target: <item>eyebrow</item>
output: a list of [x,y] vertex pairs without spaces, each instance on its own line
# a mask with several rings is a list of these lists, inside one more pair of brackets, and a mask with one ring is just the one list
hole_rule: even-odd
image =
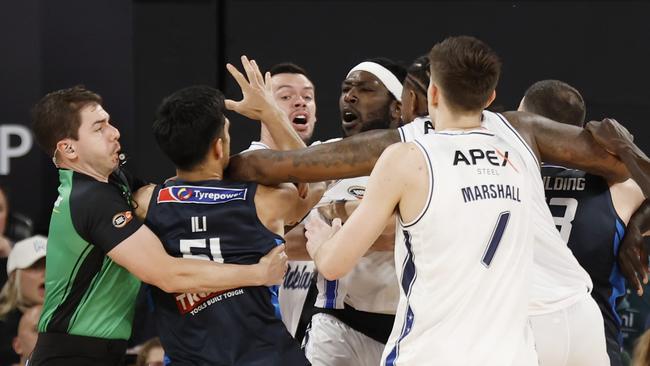
[[107,117],[100,120],[98,120],[94,122],[93,123],[91,127],[91,128],[98,124],[100,124],[106,122],[110,120],[110,116],[107,116]]
[[[284,88],[294,88],[294,86],[288,85],[281,85],[277,87],[277,90]],[[301,90],[312,90],[315,88],[312,86],[305,86],[307,87],[302,87]]]

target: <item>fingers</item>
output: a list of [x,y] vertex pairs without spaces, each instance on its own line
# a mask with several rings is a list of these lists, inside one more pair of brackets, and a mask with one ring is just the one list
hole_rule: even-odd
[[237,112],[239,111],[239,108],[240,102],[238,102],[228,99],[225,100],[225,105],[226,109]]
[[254,67],[249,60],[246,55],[242,55],[241,58],[242,65],[245,71],[250,86],[260,86],[256,84],[258,84],[258,80],[255,74]]
[[248,82],[242,73],[235,67],[231,64],[227,62],[226,67],[227,69],[236,81],[238,84],[242,91],[246,90],[250,87],[249,86]]
[[629,283],[631,288],[634,288],[639,296],[643,293],[643,290],[637,273],[640,273],[635,270],[636,264],[631,264],[638,260],[635,255],[631,255],[627,253],[620,253],[619,260],[620,268],[621,272]]
[[285,249],[285,245],[283,244],[281,244],[272,249],[268,254],[269,255],[280,255],[284,253]]
[[271,79],[271,73],[267,71],[264,76],[265,80],[265,88],[268,92],[272,92]]
[[260,87],[264,86],[264,78],[262,74],[258,65],[255,60],[252,60],[251,62],[252,64],[256,82]]
[[332,228],[336,231],[338,231],[342,226],[342,222],[340,218],[335,218],[332,222]]

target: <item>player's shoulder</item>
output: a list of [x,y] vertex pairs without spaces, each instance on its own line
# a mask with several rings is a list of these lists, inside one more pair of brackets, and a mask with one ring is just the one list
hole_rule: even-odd
[[104,201],[111,200],[122,197],[120,193],[120,188],[116,186],[112,183],[102,182],[95,179],[82,173],[74,172],[72,180],[72,190],[70,200],[85,202],[93,205],[97,205]]
[[135,204],[135,211],[136,217],[142,220],[146,217],[151,199],[157,185],[149,184],[142,187],[136,191],[133,195],[133,200]]

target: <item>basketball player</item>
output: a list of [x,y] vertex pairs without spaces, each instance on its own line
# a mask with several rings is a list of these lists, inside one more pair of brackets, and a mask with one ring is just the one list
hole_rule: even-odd
[[[288,184],[276,187],[266,187],[257,184],[225,180],[223,172],[228,163],[230,141],[229,122],[223,115],[225,109],[223,95],[215,89],[205,86],[196,86],[179,90],[165,99],[159,108],[153,128],[156,139],[162,150],[177,165],[176,177],[162,184],[139,191],[135,199],[139,207],[137,214],[145,218],[145,224],[160,237],[167,252],[176,257],[202,259],[219,263],[243,264],[254,263],[267,253],[283,243],[284,226],[299,221],[320,198],[318,190],[312,189],[307,199],[301,199],[295,186]],[[262,286],[250,286],[221,291],[170,294],[153,288],[154,312],[163,347],[171,363],[175,365],[307,365],[307,361],[297,342],[293,339],[280,319],[276,317],[269,288]]]
[[215,291],[239,286],[281,283],[287,265],[280,246],[255,265],[231,265],[170,257],[164,250],[158,238],[147,228],[134,219],[131,192],[139,183],[119,167],[120,133],[111,123],[110,116],[103,108],[101,96],[78,86],[49,93],[33,107],[33,131],[40,146],[52,157],[60,176],[59,196],[53,208],[48,239],[45,298],[39,326],[38,340],[29,365],[117,365],[123,363],[127,340],[131,334],[135,299],[142,281],[153,284],[168,291]]
[[[624,365],[621,356],[621,320],[616,309],[626,291],[625,281],[617,263],[617,256],[627,223],[634,212],[644,200],[643,194],[637,184],[631,179],[618,183],[578,170],[558,166],[543,164],[541,169],[547,200],[562,238],[591,277],[594,287],[591,294],[598,305],[604,320],[607,349],[611,365],[615,366]],[[557,80],[544,80],[535,83],[528,88],[517,110],[538,114],[562,123],[583,127],[586,112],[584,100],[576,88]],[[572,364],[563,360],[576,353],[572,348],[573,344],[566,348],[566,341],[560,335],[565,333],[565,329],[555,328],[558,323],[553,317],[564,315],[570,318],[570,314],[555,314],[550,319],[544,315],[532,317],[531,323],[536,335],[536,346],[541,356],[554,358],[541,360],[542,365]]]
[[371,175],[364,200],[337,234],[321,220],[307,222],[308,248],[320,272],[331,280],[347,274],[383,230],[385,221],[397,210],[399,217],[395,254],[401,288],[397,318],[382,357],[384,365],[536,365],[537,361],[527,324],[528,291],[532,264],[531,185],[538,175],[537,166],[527,161],[509,144],[482,126],[483,111],[493,101],[501,65],[495,53],[482,42],[470,37],[453,37],[435,45],[431,52],[431,77],[429,89],[429,112],[436,121],[435,133],[416,139],[413,143],[393,145],[383,153]]
[[[595,303],[588,294],[592,285],[589,276],[580,266],[562,240],[554,226],[552,217],[542,194],[535,198],[535,208],[537,220],[535,242],[534,280],[529,312],[532,316],[560,312],[572,307],[574,319],[581,318],[582,323],[596,328],[584,333],[594,338],[580,337],[581,331],[572,332],[575,337],[570,341],[593,346],[592,352],[584,355],[579,364],[591,365],[608,364],[604,336],[602,318]],[[405,126],[397,131],[371,131],[336,143],[313,147],[300,151],[281,152],[267,151],[246,154],[233,158],[232,174],[245,179],[254,179],[269,183],[280,181],[315,181],[336,177],[347,177],[364,174],[371,170],[377,158],[386,146],[401,140],[409,140],[434,130],[432,121],[423,120]],[[525,151],[536,161],[541,157],[547,161],[575,167],[605,177],[610,181],[617,182],[626,180],[630,175],[624,163],[600,147],[589,132],[576,127],[559,124],[540,116],[518,112],[506,112],[497,119],[486,119],[485,125],[500,136],[512,140],[514,145]],[[628,165],[644,158],[640,152],[630,148],[620,139],[616,139],[619,145],[613,146],[627,156]],[[643,187],[643,170],[637,168],[635,180]],[[610,127],[613,123],[606,120],[603,125],[597,124],[592,126]],[[272,165],[273,171],[267,168]]]
[[[373,250],[363,257],[351,273],[344,278],[331,281],[319,275],[317,280],[318,294],[315,302],[316,308],[304,341],[305,353],[312,364],[317,366],[376,365],[380,362],[382,351],[390,333],[398,300],[399,292],[394,267],[392,251]],[[405,69],[388,59],[378,58],[365,61],[351,69],[342,84],[339,106],[343,133],[348,136],[367,130],[398,125],[401,121],[400,104],[402,85],[406,73]],[[339,180],[332,184],[319,204],[330,218],[338,217],[344,219],[363,196],[368,177]],[[394,228],[388,228],[380,242],[390,241],[390,249],[394,244]]]
[[[301,223],[284,235],[289,258],[287,275],[279,289],[278,304],[283,321],[292,335],[301,343],[312,310],[315,294],[311,296],[310,304],[305,302],[315,278],[314,264],[305,253],[304,248],[306,241],[304,237],[304,228]],[[272,90],[275,101],[279,107],[287,116],[293,128],[303,141],[307,145],[311,139],[316,121],[316,112],[315,89],[305,70],[300,66],[290,63],[280,63],[270,68]],[[253,141],[247,151],[269,148],[278,149],[272,136],[263,122],[259,141]],[[304,260],[291,260],[301,258]]]

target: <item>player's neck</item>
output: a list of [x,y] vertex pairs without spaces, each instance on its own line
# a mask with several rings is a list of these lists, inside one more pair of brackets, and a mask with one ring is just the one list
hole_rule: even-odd
[[481,126],[482,113],[480,111],[475,113],[458,113],[450,110],[444,107],[440,107],[436,113],[435,122],[435,129],[437,132],[447,130],[466,130],[480,128]]
[[270,149],[277,150],[277,147],[270,133],[263,123],[262,125],[260,136],[260,142],[264,144],[270,148]]
[[101,182],[107,183],[112,172],[101,172],[89,165],[71,162],[59,162],[56,168],[62,169],[66,169],[74,171],[86,175],[95,179]]
[[202,165],[190,171],[186,171],[178,169],[176,171],[176,177],[181,180],[191,182],[197,181],[214,180],[223,180],[223,167],[211,167],[204,165]]

